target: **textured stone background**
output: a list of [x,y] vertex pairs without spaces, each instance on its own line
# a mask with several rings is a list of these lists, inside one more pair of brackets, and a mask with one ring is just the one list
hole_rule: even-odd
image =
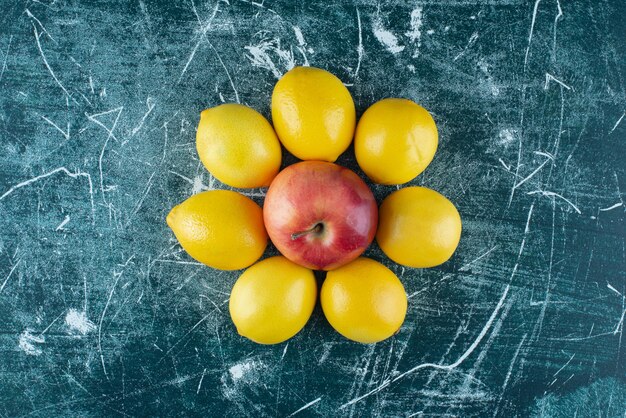
[[[470,416],[623,416],[626,394],[626,342],[623,337],[626,287],[625,136],[626,5],[623,1],[485,0],[386,2],[189,1],[2,1],[0,12],[0,416],[246,416]],[[410,299],[406,323],[395,338],[370,346],[351,343],[332,330],[318,307],[306,328],[289,342],[267,348],[238,337],[228,317],[227,296],[240,272],[220,272],[198,265],[180,249],[163,219],[171,207],[200,190],[224,187],[203,169],[194,150],[195,130],[201,109],[225,102],[242,102],[269,116],[270,95],[275,81],[292,66],[308,64],[326,68],[341,78],[353,94],[359,114],[378,99],[393,96],[410,98],[432,111],[440,130],[440,148],[431,166],[412,183],[438,189],[458,206],[464,221],[463,241],[452,260],[439,268],[424,270],[395,267],[374,245],[366,254],[384,262],[402,278]],[[339,162],[357,170],[351,149]],[[374,186],[378,200],[394,188]],[[262,203],[263,189],[247,193]]]

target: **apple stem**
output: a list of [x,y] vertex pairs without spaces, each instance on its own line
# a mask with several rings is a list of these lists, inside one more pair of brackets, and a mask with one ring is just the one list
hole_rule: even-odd
[[294,233],[291,235],[291,239],[294,240],[298,239],[302,236],[312,233],[317,234],[321,233],[323,231],[324,227],[323,223],[319,222],[314,225],[314,226],[307,230]]

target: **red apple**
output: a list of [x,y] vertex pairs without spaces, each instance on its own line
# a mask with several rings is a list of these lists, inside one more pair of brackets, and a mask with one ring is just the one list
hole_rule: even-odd
[[287,167],[277,175],[271,184],[266,195],[263,209],[265,225],[270,238],[279,251],[290,260],[305,267],[318,270],[331,270],[347,263],[358,257],[373,240],[376,232],[378,217],[378,208],[372,192],[362,179],[351,170],[329,162],[313,161],[305,161]]

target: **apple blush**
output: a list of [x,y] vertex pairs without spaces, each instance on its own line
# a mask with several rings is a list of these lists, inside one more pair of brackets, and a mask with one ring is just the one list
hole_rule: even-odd
[[378,208],[372,192],[363,180],[351,170],[329,162],[313,161],[303,161],[286,168],[277,175],[268,189],[263,207],[264,221],[270,239],[281,253],[290,260],[305,267],[316,270],[333,270],[357,258],[373,242],[378,222]]

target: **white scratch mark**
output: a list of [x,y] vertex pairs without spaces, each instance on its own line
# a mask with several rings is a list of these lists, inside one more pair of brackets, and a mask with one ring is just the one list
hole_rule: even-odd
[[310,407],[315,404],[319,402],[322,398],[323,397],[318,397],[318,398],[306,404],[297,410],[293,412],[289,415],[286,417],[291,417]]
[[236,88],[232,78],[229,72],[220,55],[217,50],[209,40],[207,38],[207,42],[216,55],[226,74],[229,80],[230,85],[234,92],[236,100],[237,103],[241,103],[240,100],[237,89]]
[[553,161],[555,160],[554,156],[548,152],[540,151],[534,151],[534,154],[543,156]]
[[572,87],[566,84],[562,81],[558,79],[554,76],[551,74],[546,72],[545,77],[545,79],[544,90],[548,90],[550,82],[550,81],[554,81],[560,85],[568,90],[576,91],[572,88]]
[[42,48],[40,41],[40,35],[36,28],[34,24],[33,25],[34,33],[38,49],[43,60],[44,64],[55,81],[67,96],[71,96],[57,77],[49,64],[45,55]]
[[84,335],[92,331],[96,328],[95,324],[87,318],[85,311],[80,312],[73,308],[68,311],[66,316],[65,321],[67,325],[71,330],[75,330]]
[[202,318],[188,331],[177,341],[166,351],[164,355],[159,362],[165,358],[174,348],[190,334],[199,326],[209,318],[214,312],[214,310],[207,314]]
[[9,272],[7,276],[0,287],[0,293],[2,292],[13,273],[15,271],[21,260],[21,258],[17,260],[17,261],[13,266]]
[[410,13],[410,28],[412,29],[404,34],[413,42],[417,42],[417,47],[411,57],[415,58],[419,56],[419,49],[421,46],[421,37],[422,15],[422,6],[418,6]]
[[4,73],[6,69],[7,61],[13,36],[12,34],[9,38],[7,49],[4,55],[2,68],[0,70],[0,81],[2,80]]
[[566,367],[567,367],[574,358],[576,354],[575,352],[566,363],[555,373],[554,373],[553,377],[555,377]]
[[624,297],[623,296],[621,292],[620,292],[609,283],[607,283],[607,288],[613,291],[620,296]]
[[[113,132],[115,129],[118,122],[120,116],[123,110],[123,106],[103,112],[91,115],[85,114],[87,118],[103,128],[108,134],[108,135],[104,143],[99,156],[98,163],[100,179],[100,189],[102,194],[103,202],[107,203],[105,195],[105,191],[103,182],[104,178],[103,173],[102,164],[104,153],[110,139],[113,138],[116,142],[118,141]],[[110,129],[95,117],[106,115],[114,112],[118,112]]]
[[39,336],[43,336],[57,321],[59,319],[63,316],[63,312],[60,313],[62,314],[60,314],[39,334]]
[[505,169],[505,170],[510,171],[511,167],[511,165],[507,165],[502,159],[503,158],[499,158],[499,161]]
[[356,8],[357,21],[358,31],[358,35],[357,56],[357,65],[354,73],[353,78],[357,78],[361,65],[363,57],[364,51],[362,35],[362,27],[360,15],[358,8]]
[[626,110],[622,115],[617,121],[613,127],[609,132],[610,135],[618,126],[622,121],[626,115]]
[[609,211],[620,207],[624,204],[620,202],[617,203],[609,207],[604,208],[600,208],[599,211]]
[[[220,0],[217,0],[216,4],[212,14],[207,21],[207,23],[201,29],[199,37],[197,42],[192,50],[184,67],[178,79],[178,83],[180,83],[189,66],[193,60],[198,49],[204,38],[204,37],[210,28],[213,20],[215,17],[219,9]],[[195,4],[192,4],[194,9],[195,12]],[[196,10],[196,16],[199,18]]]
[[381,22],[382,21],[378,20],[374,22],[372,30],[376,38],[387,50],[393,54],[397,54],[405,49],[405,46],[398,44],[398,38],[391,32],[383,27]]
[[31,13],[29,9],[25,9],[27,16],[36,21],[39,25],[43,33],[44,33],[52,40],[56,42],[56,41],[52,35],[48,32],[40,20]]
[[542,0],[536,0],[535,4],[534,5],[533,13],[531,23],[526,51],[524,61],[524,71],[525,71],[528,59],[529,52],[534,30],[535,23],[538,10],[539,4]]
[[3,194],[0,197],[0,201],[6,197],[11,194],[16,190],[29,185],[36,182],[40,180],[51,176],[57,173],[62,172],[68,176],[74,179],[78,178],[79,176],[88,178],[89,190],[91,202],[92,216],[94,223],[95,221],[95,208],[93,200],[93,186],[92,182],[91,177],[88,173],[82,172],[77,170],[75,173],[70,172],[66,167],[59,167],[49,172],[24,181],[13,186]]
[[143,127],[145,121],[155,107],[156,103],[154,103],[151,97],[147,97],[146,104],[148,108],[147,112],[144,114],[139,123],[131,132],[131,137],[135,136],[138,131]]
[[199,262],[184,261],[176,260],[156,259],[155,258],[154,262],[173,263],[177,264],[190,265],[194,265],[203,266],[203,264]]
[[57,231],[64,230],[64,226],[70,221],[70,216],[66,214],[62,222],[56,227],[55,231]]
[[[626,309],[623,309],[620,319],[613,332],[613,333],[615,336],[618,332],[621,333],[623,328],[623,325],[626,313]],[[623,297],[622,306],[624,306],[624,299]],[[620,348],[621,346],[621,337],[620,339]]]
[[196,394],[199,394],[203,381],[204,378],[206,373],[206,368],[204,368],[204,369],[197,388]]
[[529,175],[513,186],[513,190],[517,189],[519,187],[534,176],[535,175],[542,169],[549,160],[550,159],[547,159],[539,166],[532,172]]
[[[501,393],[503,394],[510,380],[513,370],[514,365],[527,336],[527,334],[524,334],[515,352],[510,364],[502,386],[502,390]],[[496,409],[493,416],[498,417],[499,403]]]
[[456,61],[463,56],[474,43],[475,43],[479,36],[478,32],[474,32],[470,37],[466,46],[460,53],[456,55],[453,61]]
[[38,347],[35,346],[35,344],[41,344],[45,343],[45,337],[41,336],[32,335],[28,329],[21,333],[19,340],[19,346],[25,353],[29,355],[38,356],[42,354],[42,350]]
[[[101,343],[102,339],[102,327],[104,319],[113,295],[119,281],[123,274],[123,270],[120,272],[115,272],[113,273],[116,278],[110,292],[106,303],[100,317],[98,328],[98,350],[99,348],[101,362],[105,376],[109,381],[109,377],[106,369],[102,347]],[[126,267],[134,257],[134,254],[126,260],[122,267]]]
[[560,0],[556,0],[557,2],[557,14],[555,17],[554,21],[553,38],[553,46],[552,51],[553,59],[556,59],[556,45],[557,25],[558,21],[563,15],[562,9],[561,7]]
[[43,119],[55,128],[64,136],[66,140],[69,140],[70,136],[70,123],[68,120],[67,125],[67,131],[62,130],[59,126],[46,117],[42,115],[40,115],[42,119]]
[[137,203],[130,217],[129,218],[129,223],[132,218],[140,209],[152,186],[152,182],[153,178],[156,173],[156,171],[154,171],[149,178],[147,182],[141,197]]
[[497,248],[498,248],[498,245],[496,245],[475,259],[464,265],[458,270],[461,271],[466,271],[469,267],[470,266],[475,263],[481,259],[485,257]]
[[551,191],[535,190],[537,191],[533,191],[526,193],[529,195],[540,194],[544,196],[551,197],[558,197],[563,200],[567,203],[579,214],[581,214],[581,213],[580,209],[569,200],[561,195]]
[[392,379],[386,379],[381,385],[370,391],[341,405],[338,409],[343,409],[358,402],[363,399],[379,392],[393,383],[416,371],[426,368],[432,368],[442,370],[453,370],[465,361],[477,347],[488,332],[504,303],[508,294],[511,285],[507,285],[501,297],[485,325],[477,337],[467,350],[454,362],[446,365],[431,363],[422,363],[398,375]]
[[285,346],[285,347],[281,356],[281,361],[283,360],[286,354],[289,344],[288,342]]

